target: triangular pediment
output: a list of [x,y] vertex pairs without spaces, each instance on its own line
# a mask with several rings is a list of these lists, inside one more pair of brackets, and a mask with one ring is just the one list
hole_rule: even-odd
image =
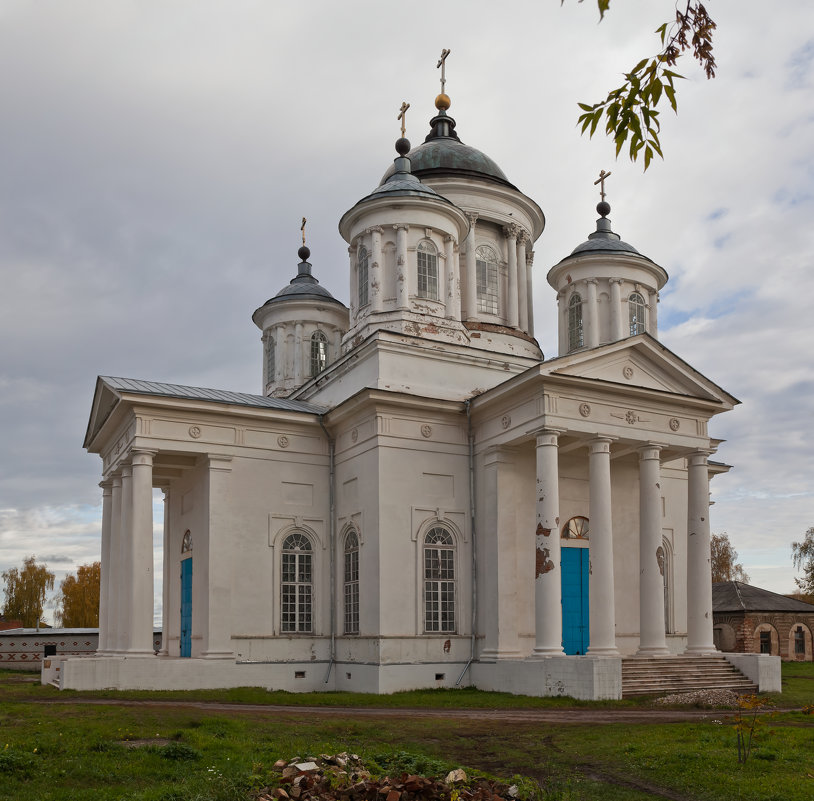
[[617,384],[624,386],[648,389],[721,403],[728,407],[738,404],[738,400],[677,356],[648,334],[641,334],[627,339],[549,360],[543,364],[544,372],[550,375],[570,376]]
[[84,447],[87,448],[108,418],[122,396],[100,375],[97,379],[92,406],[84,443]]

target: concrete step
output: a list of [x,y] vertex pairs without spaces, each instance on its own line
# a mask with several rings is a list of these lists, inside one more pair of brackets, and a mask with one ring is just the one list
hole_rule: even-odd
[[677,657],[633,657],[622,659],[622,697],[644,695],[660,695],[706,689],[729,689],[741,693],[756,692],[756,686],[735,668],[722,656],[681,656]]

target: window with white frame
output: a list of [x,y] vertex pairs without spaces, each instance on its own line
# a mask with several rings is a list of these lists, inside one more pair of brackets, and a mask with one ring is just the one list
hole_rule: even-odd
[[275,379],[275,341],[273,337],[269,336],[266,343],[266,357],[267,379],[267,383],[272,383]]
[[482,245],[476,248],[476,285],[477,307],[478,312],[498,315],[498,262],[496,252],[489,246]]
[[285,538],[282,548],[281,571],[281,630],[285,633],[312,633],[313,595],[313,556],[311,542],[303,532],[293,532]]
[[360,308],[368,303],[368,296],[369,278],[368,274],[369,258],[367,249],[363,246],[359,248],[357,263],[358,291],[359,305]]
[[646,306],[643,296],[638,292],[634,292],[629,297],[628,302],[630,335],[633,336],[645,332],[646,328]]
[[568,350],[571,351],[583,347],[584,343],[583,322],[582,303],[582,299],[578,292],[574,292],[569,299],[568,312]]
[[438,267],[437,252],[435,247],[430,241],[421,241],[417,248],[417,297],[438,300]]
[[344,545],[344,571],[343,575],[344,599],[344,634],[359,634],[359,541],[357,532],[352,529],[346,535]]
[[441,525],[436,525],[428,531],[424,539],[423,553],[424,577],[424,628],[426,633],[451,633],[456,631],[455,610],[456,582],[455,577],[455,541],[451,532]]
[[311,376],[315,376],[324,370],[327,365],[327,337],[322,331],[315,331],[311,337],[311,349],[310,358]]

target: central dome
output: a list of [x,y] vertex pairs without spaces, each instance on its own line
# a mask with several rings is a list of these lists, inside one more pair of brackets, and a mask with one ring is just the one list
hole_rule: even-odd
[[[423,179],[427,177],[456,177],[461,176],[491,181],[515,189],[498,165],[489,157],[482,152],[461,142],[455,130],[456,121],[441,110],[438,115],[431,120],[431,130],[423,143],[408,153],[413,174]],[[381,179],[380,185],[384,184],[395,172],[395,167],[391,166]]]

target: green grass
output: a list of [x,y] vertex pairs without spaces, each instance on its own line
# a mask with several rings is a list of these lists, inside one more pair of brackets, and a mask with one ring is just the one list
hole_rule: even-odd
[[[297,705],[385,706],[410,707],[526,708],[574,704],[566,699],[533,699],[467,690],[405,693],[385,697],[336,693],[292,695],[250,689],[181,693],[62,693],[30,683],[24,674],[0,670],[0,801],[25,801],[121,799],[128,801],[248,801],[269,779],[274,761],[351,750],[381,772],[419,771],[438,775],[459,766],[508,780],[523,781],[526,788],[543,787],[528,801],[605,801],[640,801],[663,789],[678,797],[708,801],[772,801],[802,801],[814,797],[814,716],[786,710],[769,719],[759,733],[753,756],[745,765],[738,765],[735,734],[731,721],[714,712],[694,723],[651,725],[510,724],[484,720],[451,720],[410,717],[366,719],[321,718]],[[208,700],[291,705],[284,713],[249,709],[229,712],[171,706],[84,705],[81,698],[102,695],[125,699]],[[784,664],[784,702],[793,698],[795,707],[814,702],[814,664]],[[68,706],[47,701],[75,699]],[[128,747],[134,740],[147,741],[142,747]],[[631,705],[605,703],[602,707]]]

